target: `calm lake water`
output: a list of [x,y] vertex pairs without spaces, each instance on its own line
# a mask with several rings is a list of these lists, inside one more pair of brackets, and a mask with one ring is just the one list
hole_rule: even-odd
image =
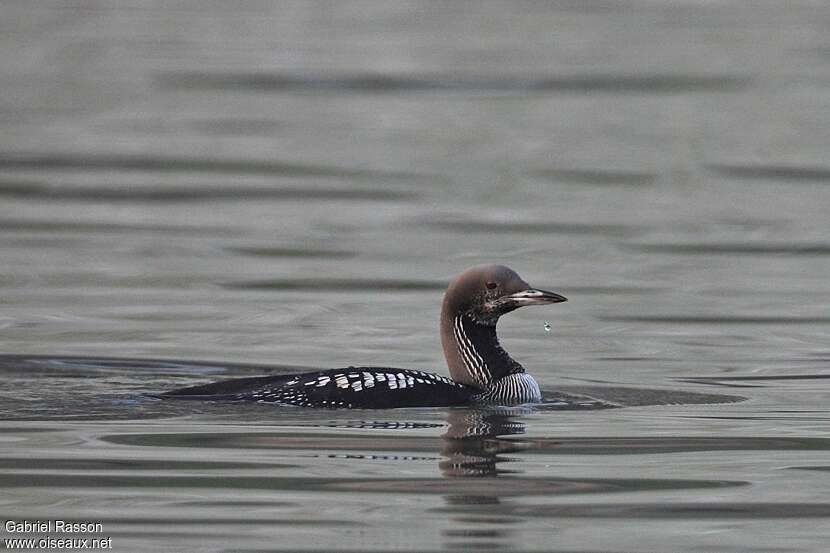
[[[282,551],[827,552],[830,538],[830,8],[823,2],[567,1],[547,2],[174,2],[4,2],[0,8],[0,487],[0,519],[99,522],[114,551]],[[578,407],[335,411],[153,400],[142,394],[232,377],[351,365],[386,365],[446,372],[436,327],[444,286],[461,269],[481,262],[507,263],[531,283],[566,295],[568,304],[516,311],[499,324],[503,343],[549,393],[569,389],[602,401]],[[2,537],[68,537],[54,532],[4,533]]]

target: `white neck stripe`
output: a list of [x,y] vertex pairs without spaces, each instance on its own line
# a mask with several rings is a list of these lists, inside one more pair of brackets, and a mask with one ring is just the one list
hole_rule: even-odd
[[462,315],[454,318],[454,333],[462,355],[462,359],[468,371],[473,376],[474,380],[484,387],[488,386],[491,380],[488,368],[486,364],[471,342],[466,335],[463,325]]

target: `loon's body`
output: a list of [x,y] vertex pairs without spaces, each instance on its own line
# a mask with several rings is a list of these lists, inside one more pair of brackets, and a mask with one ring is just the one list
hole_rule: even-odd
[[477,403],[515,404],[537,402],[542,399],[538,383],[500,346],[496,333],[496,324],[500,316],[525,305],[545,304],[566,301],[564,297],[554,293],[532,288],[509,268],[495,264],[469,268],[450,283],[442,304],[441,323],[442,344],[452,379],[418,370],[377,367],[351,367],[298,374],[237,379],[175,390],[160,395],[165,398],[246,401],[323,408],[383,408],[449,406]]

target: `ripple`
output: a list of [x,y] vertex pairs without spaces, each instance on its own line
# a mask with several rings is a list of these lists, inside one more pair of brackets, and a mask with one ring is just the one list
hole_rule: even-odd
[[732,387],[762,387],[761,382],[768,381],[772,382],[787,381],[810,380],[821,380],[830,379],[830,374],[789,374],[787,375],[768,375],[746,376],[711,376],[685,377],[673,379],[679,382],[686,382],[690,383]]
[[711,394],[673,390],[603,386],[560,386],[556,391],[552,392],[545,391],[546,400],[549,396],[563,392],[576,395],[597,402],[604,406],[627,407],[657,405],[705,404],[732,403],[746,401],[744,397],[731,395]]
[[535,171],[536,176],[559,182],[569,182],[578,184],[601,185],[651,185],[658,179],[659,175],[654,173],[627,171],[592,169],[544,169]]
[[0,354],[0,374],[6,375],[13,374],[31,375],[33,373],[66,376],[78,375],[84,377],[109,373],[116,374],[133,373],[141,371],[163,375],[209,375],[225,373],[229,371],[261,374],[276,371],[311,371],[317,369],[296,365],[287,365],[273,364],[265,365],[230,363],[194,360],[186,361],[150,358],[146,359],[72,356],[25,355],[15,354]]
[[552,234],[578,235],[593,234],[615,235],[628,234],[636,230],[636,226],[624,225],[585,223],[524,222],[501,221],[447,220],[426,221],[426,224],[445,230],[466,233],[501,233]]
[[544,496],[596,493],[615,493],[648,490],[705,489],[743,486],[748,483],[741,481],[687,480],[679,479],[602,479],[526,478],[513,476],[509,478],[486,478],[386,479],[356,480],[340,481],[331,488],[336,490],[369,493],[409,493],[442,495],[451,494],[472,495],[489,497]]
[[830,255],[830,244],[826,243],[767,243],[763,244],[731,243],[725,243],[638,244],[629,246],[645,252],[693,255],[788,255],[821,256]]
[[124,202],[175,202],[233,200],[293,200],[388,201],[413,199],[418,197],[414,192],[385,189],[361,188],[336,188],[278,187],[270,188],[233,185],[222,188],[170,187],[155,187],[122,185],[118,188],[85,186],[76,188],[56,187],[41,183],[0,182],[0,197],[45,200],[56,200]]
[[165,460],[85,458],[21,458],[5,457],[0,459],[0,469],[9,470],[19,469],[30,470],[75,471],[121,470],[126,471],[142,470],[155,471],[182,471],[256,469],[295,468],[300,465],[289,464],[256,462],[183,461],[177,460]]
[[3,426],[0,429],[0,434],[7,434],[30,433],[53,432],[59,431],[59,428],[39,427],[33,427],[27,426],[23,427]]
[[[612,518],[689,520],[708,519],[771,519],[826,518],[830,517],[830,503],[758,502],[715,502],[697,501],[681,503],[632,503],[557,505],[542,504],[538,505],[500,504],[485,510],[505,515],[537,518]],[[444,513],[462,512],[467,513],[475,508],[471,505],[463,508],[444,507],[435,510]]]
[[306,92],[407,93],[445,91],[476,93],[534,92],[541,93],[580,93],[589,92],[614,93],[647,93],[656,94],[698,92],[720,92],[740,90],[750,85],[752,80],[747,76],[708,74],[593,74],[550,76],[421,74],[364,73],[339,75],[304,73],[227,72],[194,72],[183,71],[159,73],[156,82],[165,87],[199,90],[250,90],[268,92]]
[[413,173],[353,168],[295,162],[249,159],[223,159],[188,157],[177,157],[142,155],[76,155],[55,153],[43,154],[10,152],[0,154],[0,169],[11,170],[59,170],[110,171],[114,170],[163,172],[167,173],[200,172],[231,174],[246,174],[303,177],[341,177],[383,179],[407,179],[424,177]]
[[665,288],[655,287],[629,286],[590,286],[578,285],[572,286],[565,284],[557,287],[562,293],[566,295],[570,293],[574,295],[609,295],[613,296],[626,295],[652,295],[666,290]]
[[446,289],[447,283],[443,281],[405,279],[371,279],[349,278],[299,278],[297,279],[276,279],[230,282],[221,284],[221,286],[228,289],[249,290],[287,290],[310,291],[406,291],[442,291]]
[[46,236],[5,236],[1,239],[3,248],[30,248],[34,249],[41,248],[64,248],[77,247],[85,243],[81,238]]
[[200,132],[218,135],[243,136],[269,136],[274,134],[286,125],[282,122],[273,120],[233,118],[221,118],[219,119],[211,119],[190,121],[189,126]]
[[[309,450],[363,452],[423,452],[434,454],[438,442],[437,438],[402,434],[373,434],[370,439],[366,434],[328,433],[289,432],[222,432],[115,434],[101,436],[101,441],[121,445],[152,447],[171,447],[209,449],[215,448],[224,449]],[[528,451],[567,455],[634,455],[688,452],[738,451],[830,451],[830,438],[775,437],[651,437],[629,436],[597,437],[556,437],[532,438],[522,435],[515,437],[502,437],[494,436],[487,438],[489,446],[507,448],[513,451]]]
[[413,451],[434,453],[437,445],[436,438],[401,435],[372,435],[371,446],[366,442],[366,434],[357,435],[341,432],[328,434],[324,433],[292,432],[226,432],[220,433],[202,432],[200,433],[126,434],[113,434],[100,437],[102,441],[122,445],[159,447],[212,448],[287,450],[295,449],[312,450],[342,450],[355,451],[368,448],[372,451]]
[[711,164],[706,167],[716,173],[729,178],[744,179],[786,181],[823,181],[830,180],[830,168],[826,167],[790,165],[736,164]]
[[221,474],[210,476],[192,476],[117,474],[84,474],[15,473],[0,475],[0,488],[105,488],[222,489],[245,490],[277,490],[283,493],[292,491],[313,492],[349,492],[428,495],[472,495],[492,497],[549,496],[600,493],[620,493],[637,491],[707,489],[745,486],[747,482],[733,481],[678,479],[620,479],[608,478],[586,479],[542,478],[353,478],[346,479],[314,477],[236,476]]
[[48,220],[9,219],[0,219],[0,230],[30,232],[54,232],[107,233],[113,232],[124,233],[140,232],[178,234],[206,234],[236,235],[240,231],[227,227],[203,225],[168,225],[154,224],[142,225],[138,224],[89,222],[66,220],[62,221]]
[[830,439],[824,438],[778,437],[643,437],[632,436],[612,437],[557,437],[530,439],[523,436],[518,438],[506,437],[498,441],[520,443],[529,445],[528,450],[571,455],[633,455],[687,452],[742,451],[830,451]]
[[830,324],[830,317],[792,316],[745,316],[723,315],[702,315],[698,316],[686,315],[636,315],[634,316],[600,316],[598,320],[613,322],[654,323],[683,324],[776,324],[784,325],[799,324]]
[[226,251],[245,256],[281,258],[320,258],[329,259],[336,258],[340,259],[354,257],[358,254],[351,251],[322,249],[311,247],[302,248],[300,247],[279,247],[257,246],[234,246],[225,248]]

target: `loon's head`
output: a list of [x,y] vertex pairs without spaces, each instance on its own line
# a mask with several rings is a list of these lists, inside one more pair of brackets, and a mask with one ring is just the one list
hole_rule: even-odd
[[509,373],[521,371],[521,366],[509,357],[499,345],[495,332],[496,323],[501,316],[520,307],[565,302],[566,298],[553,292],[533,288],[511,269],[501,265],[480,265],[465,270],[451,282],[444,297],[441,316],[441,331],[444,353],[453,379],[459,382],[480,387],[486,382],[491,382]]

